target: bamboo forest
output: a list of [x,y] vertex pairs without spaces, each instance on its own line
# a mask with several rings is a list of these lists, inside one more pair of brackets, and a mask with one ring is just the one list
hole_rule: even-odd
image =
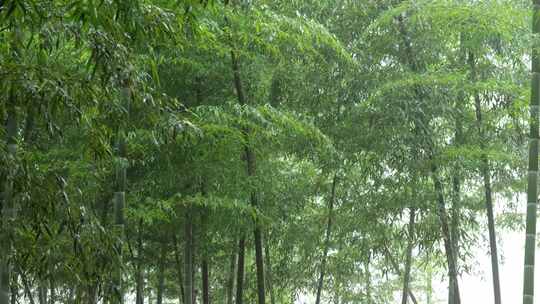
[[0,0],[0,304],[495,304],[540,303],[540,269],[535,269],[535,257],[540,257],[540,236],[537,239],[540,99],[540,0]]

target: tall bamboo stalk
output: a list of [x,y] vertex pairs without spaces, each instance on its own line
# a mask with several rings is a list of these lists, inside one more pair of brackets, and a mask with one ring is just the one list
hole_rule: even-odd
[[[448,304],[460,304],[459,285],[457,278],[456,257],[454,250],[454,243],[451,236],[447,213],[443,186],[440,180],[439,173],[437,166],[433,163],[430,169],[431,178],[433,182],[437,199],[437,213],[441,225],[441,229],[447,260],[449,279],[449,293]],[[415,59],[415,54],[406,28],[403,14],[400,14],[397,19],[403,43],[403,47],[405,51],[405,61],[408,65],[411,71],[417,73],[424,70]],[[419,111],[417,121],[415,121],[415,132],[422,136],[427,143],[424,148],[427,150],[429,161],[433,162],[435,154],[435,145],[432,140],[430,132],[428,130],[429,120],[422,111]],[[420,87],[414,86],[414,93],[418,101],[423,101],[426,95]]]
[[330,244],[331,231],[334,206],[336,185],[337,183],[337,173],[335,173],[332,182],[330,198],[328,202],[328,208],[327,223],[325,233],[325,238],[323,251],[323,255],[321,261],[320,270],[317,288],[315,304],[320,304],[325,275],[327,258],[328,253]]
[[[202,250],[201,272],[202,284],[202,304],[210,304],[210,285],[209,278],[210,274],[209,263],[209,254],[208,254],[210,239],[208,235],[208,210],[204,210],[202,217],[202,241],[205,247]],[[202,190],[203,195],[206,195],[204,190]]]
[[412,207],[410,210],[408,230],[408,240],[407,253],[405,265],[405,269],[403,279],[403,287],[402,300],[402,304],[408,304],[408,296],[410,288],[410,274],[412,258],[412,251],[414,243],[414,236],[415,214],[416,210]]
[[[536,223],[538,196],[538,153],[539,131],[540,84],[540,54],[537,49],[538,45],[534,45],[532,52],[532,78],[531,89],[530,112],[530,134],[528,170],[527,202],[526,221],[526,238],[525,243],[524,266],[523,297],[523,304],[534,304],[534,272],[535,258],[536,236]],[[535,38],[538,38],[540,31],[540,0],[533,0],[533,14],[532,31]]]
[[[384,250],[386,258],[388,258],[393,269],[396,274],[397,275],[401,277],[402,276],[402,272],[400,269],[399,265],[392,255],[387,247],[383,247]],[[409,287],[408,292],[409,297],[413,303],[414,304],[418,304],[416,297],[411,289]]]
[[163,304],[163,297],[165,285],[165,266],[167,254],[167,243],[164,241],[161,242],[160,259],[158,263],[158,278],[157,295],[156,304]]
[[[451,218],[451,232],[450,230],[456,259],[456,267],[459,273],[459,259],[460,235],[459,231],[462,199],[461,190],[462,179],[461,174],[461,168],[458,166],[452,170],[452,195]],[[455,111],[454,122],[455,127],[454,132],[454,140],[453,145],[457,148],[461,147],[464,143],[463,130],[463,123],[462,104],[467,98],[464,90],[460,90],[454,105],[454,113]],[[466,62],[466,51],[464,45],[464,34],[463,31],[460,35],[460,49],[459,62]]]
[[[477,90],[474,90],[474,95],[476,119],[477,129],[480,140],[480,148],[482,149],[481,160],[481,174],[484,182],[486,213],[487,213],[489,238],[491,261],[494,298],[495,304],[501,304],[501,291],[499,275],[498,256],[494,218],[492,192],[490,169],[490,165],[487,155],[484,151],[486,147],[483,140],[485,137],[480,95]],[[471,71],[471,80],[474,84],[477,80],[476,62],[475,61],[474,55],[471,51],[469,54],[469,63]]]
[[268,237],[266,243],[264,250],[265,252],[266,273],[266,277],[268,289],[270,296],[270,304],[274,304],[276,303],[274,291],[273,287],[272,276],[273,275],[272,271],[272,267],[270,253],[270,247],[268,243]]
[[136,276],[136,304],[144,304],[144,287],[143,264],[143,240],[142,236],[143,230],[143,219],[140,217],[138,225],[137,248],[137,253]]
[[[116,174],[116,181],[114,197],[114,205],[115,227],[118,235],[116,247],[119,257],[119,263],[114,276],[114,287],[117,298],[119,304],[124,304],[123,271],[123,247],[125,235],[125,227],[124,210],[126,202],[127,168],[127,157],[125,133],[123,124],[127,123],[129,116],[128,116],[118,129],[117,136],[116,151],[117,155]],[[129,111],[131,96],[131,92],[126,79],[123,84],[122,91],[123,104],[129,115]]]
[[455,262],[456,260],[453,248],[453,244],[449,229],[448,218],[445,206],[444,194],[444,190],[438,174],[438,169],[435,164],[432,164],[431,169],[431,173],[437,199],[438,215],[441,226],[443,241],[447,257],[447,263],[449,279],[449,289],[450,287],[448,303],[451,304],[459,304],[461,303],[460,299],[459,286],[457,279],[457,271]]
[[237,271],[236,294],[235,304],[242,304],[243,302],[243,291],[244,279],[245,257],[245,236],[242,235],[239,240],[238,243],[238,254]]
[[364,301],[368,304],[372,304],[372,290],[371,281],[372,281],[370,269],[371,259],[371,253],[368,253],[366,258],[364,262],[364,266],[363,266],[365,274],[365,282],[366,280],[365,287],[365,295],[366,301]]
[[49,279],[49,283],[50,295],[48,304],[54,304],[56,301],[56,293],[55,278],[53,277]]
[[[462,201],[461,188],[462,181],[461,180],[461,168],[455,167],[452,176],[452,196],[451,217],[450,226],[451,224],[450,233],[452,238],[456,261],[455,260],[456,268],[459,274],[460,238],[460,234],[459,231]],[[460,114],[455,117],[454,147],[458,148],[463,145],[463,130],[462,115]],[[459,102],[456,102],[455,109],[457,112],[461,111]],[[466,97],[458,99],[462,100]]]
[[433,272],[432,268],[429,254],[428,253],[427,262],[428,260],[427,266],[426,291],[426,304],[432,304],[432,296],[433,292],[432,281]]
[[184,303],[193,303],[193,252],[193,230],[192,215],[192,211],[189,206],[186,210],[184,227],[185,229],[184,233],[185,237],[184,254]]
[[204,256],[201,267],[202,279],[202,303],[205,304],[210,304],[210,298],[209,271],[209,267],[208,258]]
[[233,246],[230,258],[229,273],[227,278],[226,289],[227,300],[226,304],[232,304],[233,302],[234,284],[236,265],[237,254],[236,247],[237,242],[235,239],[233,242]]
[[[258,304],[265,304],[265,280],[264,263],[261,226],[258,219],[256,219],[254,233],[255,255],[257,282],[257,288]],[[231,50],[231,57],[232,69],[237,98],[240,105],[246,105],[247,103],[240,74],[239,60],[235,51]],[[252,148],[249,146],[250,130],[244,129],[243,131],[247,144],[244,145],[244,157],[246,161],[246,169],[248,178],[252,179],[256,174],[256,155]],[[250,195],[250,205],[254,208],[259,208],[259,201],[257,189],[252,189]],[[239,267],[241,266],[239,262]]]
[[39,304],[47,304],[48,300],[48,291],[43,281],[40,281],[38,285],[38,294]]
[[[454,250],[456,271],[457,271],[459,275],[459,257],[460,235],[459,231],[462,199],[461,198],[461,177],[459,168],[454,168],[452,179],[452,199],[450,227],[450,233],[452,241],[452,245]],[[458,147],[462,145],[462,123],[461,118],[456,118],[455,123],[456,127],[454,140],[455,142],[455,146]],[[451,289],[449,287],[449,294]]]
[[180,290],[179,291],[179,304],[183,304],[185,300],[185,295],[183,273],[183,269],[180,256],[181,256],[179,243],[176,234],[173,233],[172,237],[173,241],[174,248],[175,254],[175,260],[177,268],[177,277],[179,285]]

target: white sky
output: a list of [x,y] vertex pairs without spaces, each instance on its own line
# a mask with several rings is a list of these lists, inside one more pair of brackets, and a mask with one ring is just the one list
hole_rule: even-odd
[[[522,302],[523,265],[524,257],[524,232],[520,231],[509,232],[505,231],[501,231],[499,238],[499,244],[500,251],[503,257],[500,267],[501,293],[503,303],[513,304]],[[477,303],[493,303],[493,295],[490,257],[487,248],[479,248],[476,252],[476,261],[480,264],[476,268],[480,274],[462,276],[461,284],[462,304]],[[536,292],[535,303],[540,303],[540,264],[540,249],[537,248],[536,253],[535,290]],[[444,294],[438,298],[446,299]]]

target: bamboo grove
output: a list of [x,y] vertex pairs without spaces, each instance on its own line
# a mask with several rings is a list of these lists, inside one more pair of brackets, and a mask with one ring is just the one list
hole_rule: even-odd
[[[330,0],[79,0],[0,0],[0,304],[109,303],[255,304],[330,303],[465,303],[461,277],[474,271],[477,247],[487,252],[493,301],[500,304],[506,288],[500,279],[500,232],[526,229],[523,304],[533,304],[538,169],[539,61],[537,48],[540,2],[527,0],[380,0],[376,1]],[[445,284],[443,297],[432,288],[438,277]]]

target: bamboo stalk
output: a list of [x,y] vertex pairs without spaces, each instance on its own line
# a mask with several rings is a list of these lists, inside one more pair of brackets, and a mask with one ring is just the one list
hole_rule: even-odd
[[[527,198],[526,217],[526,232],[524,262],[523,299],[523,304],[534,304],[534,274],[535,258],[536,236],[536,221],[538,197],[538,153],[539,131],[540,84],[540,54],[535,44],[532,51],[532,76],[529,126],[530,124],[528,174]],[[536,39],[540,33],[540,0],[533,0],[533,13],[532,32]]]

